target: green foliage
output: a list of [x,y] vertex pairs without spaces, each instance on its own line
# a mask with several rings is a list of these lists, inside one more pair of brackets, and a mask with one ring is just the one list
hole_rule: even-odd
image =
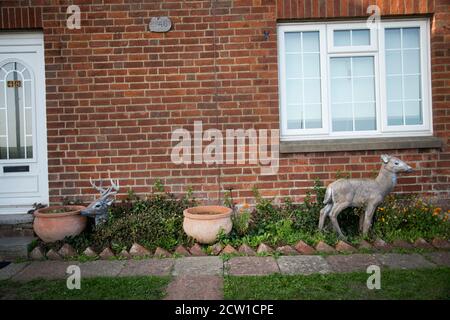
[[[65,239],[65,242],[69,243],[80,252],[89,245],[99,250],[107,246],[117,253],[123,249],[128,248],[135,242],[136,242],[152,250],[159,246],[166,249],[172,249],[180,244],[188,244],[192,241],[185,234],[182,227],[183,217],[183,210],[187,208],[195,205],[195,201],[190,197],[192,194],[179,199],[170,194],[162,193],[159,192],[165,188],[159,183],[155,188],[157,194],[153,194],[145,199],[139,199],[134,193],[130,191],[127,198],[121,203],[114,204],[110,209],[108,221],[96,227],[92,225],[80,235],[72,238]],[[50,244],[56,247],[62,245],[59,243]]]
[[[108,246],[117,253],[137,242],[152,250],[158,246],[170,250],[181,244],[186,245],[192,244],[192,240],[186,236],[182,228],[183,218],[183,209],[197,205],[189,187],[186,196],[177,199],[173,195],[162,192],[165,188],[159,180],[155,182],[154,193],[145,199],[140,199],[130,190],[126,199],[121,203],[117,203],[110,209],[108,222],[96,227],[91,223],[82,235],[64,240],[80,252],[88,246],[92,246],[98,250]],[[320,180],[316,179],[312,190],[307,192],[303,202],[294,204],[288,197],[281,203],[276,204],[273,200],[262,197],[257,188],[253,189],[256,204],[252,210],[247,204],[232,216],[233,228],[229,235],[219,232],[218,241],[224,245],[230,244],[237,247],[244,243],[254,248],[263,242],[273,246],[294,244],[301,240],[313,246],[320,240],[332,245],[338,241],[337,235],[331,227],[328,219],[324,231],[318,231],[318,223],[320,211],[323,207],[325,189]],[[450,238],[449,212],[445,213],[441,209],[425,203],[416,197],[407,197],[391,194],[378,209],[375,215],[373,228],[367,240],[379,237],[389,241],[400,239],[413,241],[420,237],[427,239],[437,237]],[[361,238],[359,227],[359,216],[363,214],[363,209],[355,208],[348,208],[341,213],[338,218],[341,227],[349,242],[358,242]],[[230,190],[225,192],[224,203],[231,208],[235,208]],[[63,241],[51,244],[43,244],[47,249],[52,248],[58,250]]]
[[231,190],[229,190],[224,192],[224,206],[231,208],[235,207],[234,206],[232,197],[231,192]]
[[163,193],[165,190],[164,191],[164,186],[161,180],[159,179],[157,179],[154,183],[153,188],[153,192]]
[[246,234],[250,226],[251,220],[251,213],[248,209],[244,209],[239,212],[236,212],[232,217],[233,227],[236,231],[239,236],[242,236]]
[[391,195],[385,198],[384,203],[379,206],[375,214],[374,230],[375,234],[382,236],[387,240],[400,239],[412,241],[420,237],[427,239],[436,237],[449,238],[450,234],[450,224],[448,220],[450,213],[443,212],[441,208],[428,204],[416,197],[410,196],[397,196]]

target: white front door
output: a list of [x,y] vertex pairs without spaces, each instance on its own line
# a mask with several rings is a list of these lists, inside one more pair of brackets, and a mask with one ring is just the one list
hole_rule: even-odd
[[47,156],[46,115],[45,104],[45,79],[43,33],[0,33],[0,214],[25,213],[36,203],[48,204],[48,179]]

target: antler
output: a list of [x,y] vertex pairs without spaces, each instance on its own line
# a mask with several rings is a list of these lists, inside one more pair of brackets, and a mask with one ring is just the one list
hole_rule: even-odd
[[90,183],[93,188],[98,191],[102,194],[103,194],[108,190],[103,188],[102,189],[102,185],[103,183],[101,179],[100,181],[100,186],[98,186],[93,182],[91,176],[90,179]]
[[110,178],[110,180],[111,186],[106,189],[101,187],[103,183],[101,179],[100,182],[100,186],[97,186],[92,180],[92,178],[90,178],[90,182],[93,188],[100,192],[102,197],[113,195],[117,194],[117,193],[119,190],[119,180],[116,180],[116,182],[112,181],[114,180]]

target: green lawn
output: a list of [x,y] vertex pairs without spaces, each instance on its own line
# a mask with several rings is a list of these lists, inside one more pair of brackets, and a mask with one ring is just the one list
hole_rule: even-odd
[[[225,299],[445,299],[450,300],[450,268],[440,268],[436,269],[408,270],[397,270],[381,271],[381,290],[367,290],[366,282],[369,275],[365,273],[330,274],[326,275],[294,276],[277,275],[265,276],[247,276],[243,277],[225,276],[224,293]],[[90,300],[99,299],[162,299],[171,277],[152,277],[107,277],[90,278],[82,280],[80,290],[68,290],[65,280],[35,280],[27,283],[8,281],[0,281],[0,299],[86,299]]]
[[300,276],[285,276],[281,275],[242,277],[229,276],[225,278],[224,289],[225,299],[281,299],[285,300],[292,299],[345,299],[349,300],[364,299],[450,299],[450,268],[441,268],[437,269],[408,270],[399,270],[381,271],[381,290],[367,290],[366,282],[369,275],[365,273],[355,273]]
[[67,289],[65,280],[36,280],[25,283],[9,281],[0,281],[0,299],[40,299],[44,300],[61,299],[89,300],[102,299],[147,299],[152,300],[164,298],[164,291],[171,278],[167,277],[121,277],[111,278],[99,277],[97,278],[89,278],[81,280],[81,290],[76,289],[72,290]]

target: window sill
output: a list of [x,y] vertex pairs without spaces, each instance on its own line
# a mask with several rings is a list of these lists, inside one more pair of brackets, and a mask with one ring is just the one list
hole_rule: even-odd
[[404,149],[437,148],[442,148],[442,140],[437,137],[431,136],[425,137],[401,137],[379,138],[365,138],[335,139],[319,140],[297,141],[280,141],[280,153],[294,153],[317,152],[355,151],[368,150]]

